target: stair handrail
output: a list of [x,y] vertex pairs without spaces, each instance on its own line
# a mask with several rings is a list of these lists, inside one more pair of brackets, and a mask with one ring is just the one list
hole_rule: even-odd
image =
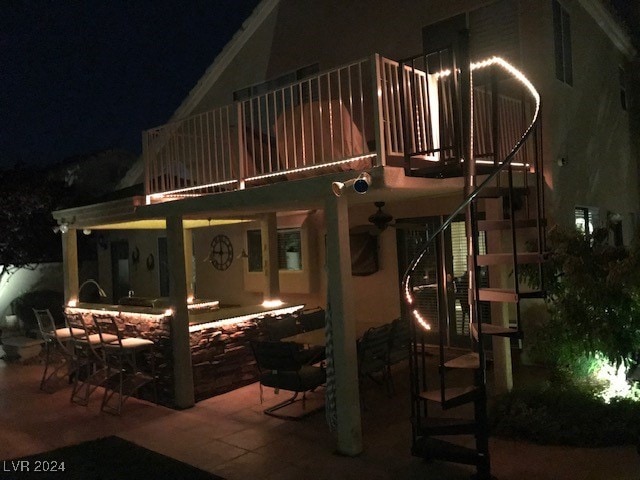
[[[403,274],[402,283],[403,300],[409,310],[413,304],[414,299],[410,284],[411,276],[433,242],[453,221],[479,194],[491,182],[509,165],[536,126],[540,117],[541,100],[538,91],[523,73],[500,57],[494,56],[480,62],[472,62],[470,66],[472,71],[494,65],[504,68],[525,86],[535,101],[535,109],[530,123],[518,141],[504,159],[483,182],[474,189],[462,202],[424,242],[419,252],[413,259]],[[431,326],[422,318],[418,311],[414,309],[411,314],[425,330],[430,330]]]

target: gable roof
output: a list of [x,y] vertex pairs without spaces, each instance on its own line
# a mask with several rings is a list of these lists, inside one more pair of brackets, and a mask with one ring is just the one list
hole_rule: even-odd
[[595,20],[598,25],[604,32],[615,46],[630,60],[634,58],[637,52],[632,42],[631,38],[620,23],[605,6],[601,0],[579,0],[580,4],[591,17]]
[[252,13],[218,55],[212,64],[205,72],[196,85],[189,93],[183,102],[176,110],[170,119],[167,123],[190,115],[193,110],[212,87],[233,59],[280,2],[280,0],[262,0],[256,7]]

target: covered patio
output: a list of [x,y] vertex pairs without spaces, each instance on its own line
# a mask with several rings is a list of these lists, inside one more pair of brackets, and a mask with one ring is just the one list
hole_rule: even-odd
[[[265,389],[265,405],[260,404],[257,383],[198,403],[192,409],[177,411],[131,398],[123,417],[100,414],[99,400],[84,408],[69,403],[68,388],[49,394],[37,390],[42,365],[8,364],[0,360],[0,417],[3,427],[0,431],[0,460],[5,461],[109,435],[116,435],[147,448],[231,480],[252,478],[258,480],[314,478],[319,479],[403,479],[436,478],[446,480],[468,479],[473,468],[441,462],[428,463],[410,455],[410,443],[408,375],[401,364],[394,372],[397,394],[390,398],[376,385],[369,382],[363,392],[367,399],[367,410],[362,413],[363,453],[354,458],[336,455],[333,436],[326,430],[324,416],[320,413],[299,422],[281,420],[264,415],[261,409],[280,400],[281,396]],[[492,437],[491,444],[493,475],[502,480],[533,478],[544,480],[615,478],[621,480],[636,480],[640,460],[634,447],[582,448],[542,446]],[[523,369],[516,379],[531,378]],[[67,474],[74,468],[69,464]]]
[[[169,404],[179,409],[191,408],[201,398],[196,398],[198,379],[194,380],[193,333],[203,328],[214,328],[247,320],[247,313],[257,317],[307,307],[330,307],[331,317],[330,339],[333,355],[336,416],[336,449],[343,454],[356,455],[362,452],[362,434],[356,353],[356,323],[363,301],[369,311],[382,310],[381,318],[366,319],[370,323],[387,323],[399,315],[399,287],[391,285],[378,285],[385,296],[356,301],[352,284],[349,228],[361,219],[350,219],[350,211],[364,205],[368,213],[373,201],[416,202],[417,198],[443,209],[458,200],[461,180],[457,178],[438,180],[406,177],[398,167],[377,167],[370,170],[371,186],[367,195],[358,195],[352,192],[336,197],[331,191],[332,182],[351,180],[358,172],[338,173],[228,192],[149,204],[141,196],[53,213],[59,224],[68,226],[62,235],[65,283],[65,301],[67,308],[103,310],[104,306],[79,303],[79,281],[76,233],[88,229],[94,232],[123,231],[127,232],[164,231],[167,245],[168,297],[164,299],[162,308],[151,313],[167,318],[170,325],[172,369],[168,373]],[[261,231],[262,271],[244,275],[236,284],[242,289],[254,288],[257,292],[240,297],[248,303],[221,306],[218,310],[201,316],[212,317],[205,322],[195,318],[190,303],[195,297],[206,302],[218,302],[210,277],[202,274],[197,262],[203,257],[202,244],[197,238],[200,229],[241,228],[250,221]],[[278,227],[297,217],[305,218],[320,214],[320,223],[302,233],[303,258],[300,270],[282,273],[278,268]],[[111,309],[124,316],[130,308],[113,293]],[[246,311],[241,317],[232,312],[234,307]],[[294,289],[307,284],[304,295]],[[389,269],[391,277],[399,278]]]

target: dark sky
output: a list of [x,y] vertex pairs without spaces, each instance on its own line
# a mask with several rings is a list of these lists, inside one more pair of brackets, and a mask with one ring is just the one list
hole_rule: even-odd
[[[70,156],[94,152],[107,148],[122,148],[139,154],[141,148],[141,131],[166,122],[226,43],[250,14],[260,0],[0,0],[0,166],[12,165],[17,161],[40,164],[53,163]],[[638,20],[640,0],[613,0],[624,18]]]
[[220,51],[258,4],[256,0],[0,0],[0,166],[12,165],[17,161],[40,164],[56,162],[70,156],[93,152],[106,148],[123,148],[139,154],[141,148],[141,131],[165,123]]

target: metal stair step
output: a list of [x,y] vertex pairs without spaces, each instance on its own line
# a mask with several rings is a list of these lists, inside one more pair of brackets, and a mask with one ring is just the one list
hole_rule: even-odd
[[480,393],[480,389],[474,386],[469,386],[465,387],[452,387],[444,389],[444,403],[442,400],[442,394],[440,389],[423,391],[419,394],[420,398],[430,401],[440,403],[443,409],[451,408],[465,404],[470,402],[476,400]]
[[427,418],[421,418],[419,422],[418,429],[419,435],[423,436],[444,435],[464,435],[475,434],[478,427],[476,422],[471,419],[444,417],[429,417]]
[[[513,253],[495,253],[491,254],[477,255],[477,266],[506,265],[513,264],[514,258]],[[518,252],[516,256],[518,264],[541,263],[545,260],[545,255],[537,252]],[[472,261],[471,256],[469,256],[469,261]]]
[[515,291],[511,289],[487,288],[478,288],[478,301],[499,302],[517,303],[519,296]]
[[[485,335],[496,336],[500,336],[512,338],[522,338],[522,331],[515,328],[483,323],[481,329],[482,327],[482,334]],[[477,339],[478,333],[478,325],[475,323],[470,325],[473,336]]]
[[488,460],[487,456],[482,454],[474,449],[466,447],[442,440],[434,438],[420,437],[413,447],[413,455],[418,456],[427,460],[431,460],[435,459],[471,465],[486,464]]
[[[508,220],[478,220],[478,231],[504,230],[508,230],[512,228],[512,221],[507,219]],[[532,219],[516,219],[513,223],[514,228],[534,228],[538,227],[538,220],[534,218]],[[540,219],[540,226],[546,226],[546,219]]]
[[480,366],[478,353],[474,352],[471,352],[455,358],[444,363],[444,366],[448,368],[467,369],[478,369]]
[[530,291],[517,293],[512,289],[488,288],[481,288],[480,287],[478,301],[515,303],[522,299],[531,298],[544,298],[544,292],[540,291]]

